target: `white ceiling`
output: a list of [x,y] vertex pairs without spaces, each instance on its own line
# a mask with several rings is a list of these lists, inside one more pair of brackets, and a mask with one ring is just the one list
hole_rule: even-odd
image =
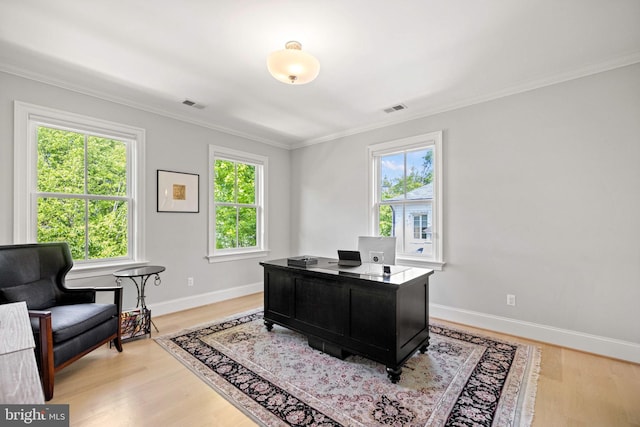
[[[640,62],[640,0],[255,0],[0,0],[0,69],[271,144],[288,148],[311,144],[629,64]],[[321,67],[318,79],[306,85],[290,86],[271,78],[266,68],[266,56],[292,39],[302,43],[302,49],[318,57]],[[382,111],[401,102],[409,109],[388,114]],[[206,106],[201,111],[181,104],[185,98]]]

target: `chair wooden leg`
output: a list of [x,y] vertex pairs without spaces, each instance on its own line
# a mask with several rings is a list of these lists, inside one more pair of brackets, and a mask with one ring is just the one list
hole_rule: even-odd
[[40,359],[40,370],[41,378],[45,400],[47,401],[52,400],[54,388],[54,377],[55,373],[53,351],[53,343],[51,319],[50,312],[49,315],[44,317],[39,317],[40,325],[39,337]]
[[118,352],[122,352],[123,351],[122,342],[120,335],[117,336],[117,337],[112,340],[113,345],[115,346]]
[[118,287],[114,289],[114,304],[116,304],[118,316],[117,337],[112,341],[119,353],[123,351],[122,342],[122,322],[121,318],[122,314],[122,287]]

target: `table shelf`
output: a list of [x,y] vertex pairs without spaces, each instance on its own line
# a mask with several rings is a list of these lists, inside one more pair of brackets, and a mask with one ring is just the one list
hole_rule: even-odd
[[122,312],[121,315],[122,341],[129,341],[151,335],[151,311],[146,308],[135,308],[137,309],[127,310]]

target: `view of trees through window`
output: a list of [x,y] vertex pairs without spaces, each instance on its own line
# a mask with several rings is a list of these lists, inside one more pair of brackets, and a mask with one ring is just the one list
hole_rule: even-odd
[[409,194],[414,190],[421,188],[433,181],[433,152],[431,148],[413,150],[382,156],[380,160],[381,178],[381,201],[379,209],[379,235],[384,236],[394,236],[394,219],[392,205],[396,202],[404,202],[414,200],[419,200],[424,197],[420,194]]
[[256,166],[250,164],[221,159],[216,159],[214,166],[214,187],[216,249],[248,248],[257,246],[257,219],[256,186]]
[[127,195],[127,142],[61,129],[39,126],[37,138],[37,242],[67,241],[74,260],[87,260],[123,257],[128,255],[128,224],[129,202]]

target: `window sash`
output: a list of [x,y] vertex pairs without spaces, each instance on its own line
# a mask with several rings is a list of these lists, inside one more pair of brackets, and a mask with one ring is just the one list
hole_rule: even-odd
[[[40,220],[39,201],[46,199],[71,200],[82,200],[84,204],[84,212],[82,216],[84,223],[84,233],[82,247],[75,247],[79,242],[70,236],[69,241],[74,258],[74,262],[96,262],[96,260],[128,259],[132,258],[132,246],[130,237],[132,232],[131,222],[133,218],[131,207],[131,199],[130,195],[131,185],[130,179],[131,159],[131,141],[105,134],[98,137],[95,133],[77,129],[70,126],[60,127],[42,122],[35,125],[36,129],[36,151],[40,153],[40,133],[48,129],[59,130],[77,135],[82,139],[82,149],[83,163],[81,169],[82,176],[81,181],[82,192],[38,192],[36,189],[40,188],[39,155],[37,160],[35,185],[37,241],[40,241]],[[94,137],[111,140],[124,144],[125,152],[125,186],[126,192],[125,196],[95,194],[90,192],[90,152],[91,148],[89,140]],[[126,230],[121,230],[127,239],[126,253],[120,256],[110,257],[91,257],[91,242],[98,242],[95,235],[91,234],[92,224],[92,217],[89,210],[91,201],[120,201],[125,203],[127,207]],[[77,253],[83,253],[82,259],[77,257]],[[69,165],[60,166],[68,169]]]
[[[431,240],[433,247],[431,252],[426,251],[412,252],[407,250],[406,242],[399,241],[399,246],[397,255],[398,261],[404,264],[420,266],[426,265],[430,267],[440,269],[444,265],[443,256],[443,215],[442,192],[442,132],[438,131],[422,135],[372,145],[368,147],[370,163],[370,199],[369,230],[372,235],[380,235],[380,212],[382,207],[394,205],[402,206],[403,230],[395,230],[396,236],[402,232],[404,237],[409,233],[413,235],[413,224],[406,224],[407,218],[404,212],[411,207],[431,202]],[[400,200],[382,200],[382,158],[390,155],[407,153],[430,147],[433,151],[433,199],[409,199],[397,197]],[[406,227],[410,227],[408,233]],[[407,193],[405,189],[405,197]]]
[[[254,180],[253,184],[254,194],[254,200],[258,200],[258,188],[259,176],[261,173],[261,165],[251,163],[237,159],[230,159],[220,156],[216,156],[213,163],[215,168],[218,161],[223,160],[232,163],[234,167],[233,176],[234,181],[233,186],[233,202],[221,201],[214,200],[215,211],[213,212],[217,219],[218,207],[227,207],[235,209],[235,237],[234,241],[235,245],[231,247],[220,248],[218,244],[218,222],[216,221],[215,247],[216,251],[231,251],[252,250],[260,247],[260,242],[257,235],[259,226],[259,205],[255,203],[251,204],[242,203],[238,202],[239,194],[239,186],[238,165],[245,165],[254,167]],[[240,243],[242,239],[241,232],[241,217],[240,212],[242,208],[256,209],[256,244],[249,246],[242,246]],[[214,168],[214,190],[216,186],[215,178],[217,174]]]
[[[266,215],[266,201],[265,188],[268,161],[266,157],[210,145],[209,173],[210,177],[209,206],[209,253],[208,257],[210,262],[215,262],[238,259],[247,256],[254,257],[262,254],[267,250]],[[238,179],[235,175],[234,201],[215,201],[215,183],[216,173],[215,166],[218,159],[235,163],[235,173],[237,173],[237,164],[245,164],[255,168],[254,185],[254,203],[239,203],[237,198],[238,194]],[[236,236],[235,247],[225,248],[217,248],[217,207],[231,207],[236,209],[236,222],[235,226]],[[255,227],[255,246],[241,246],[238,236],[240,227],[239,213],[241,209],[255,209],[256,220]]]
[[[144,199],[144,148],[145,130],[90,117],[26,103],[14,101],[14,161],[16,166],[14,184],[14,243],[37,242],[37,216],[38,198],[44,197],[55,198],[78,198],[83,200],[104,201],[119,201],[127,204],[127,227],[128,243],[127,256],[120,258],[81,260],[75,259],[71,277],[93,277],[112,270],[114,266],[140,265],[145,262],[144,227],[144,204],[135,202]],[[126,147],[127,166],[126,177],[127,187],[125,196],[90,194],[83,194],[76,194],[38,191],[37,185],[38,175],[37,165],[38,157],[38,127],[44,127],[79,133],[87,137],[107,138],[123,142]]]

